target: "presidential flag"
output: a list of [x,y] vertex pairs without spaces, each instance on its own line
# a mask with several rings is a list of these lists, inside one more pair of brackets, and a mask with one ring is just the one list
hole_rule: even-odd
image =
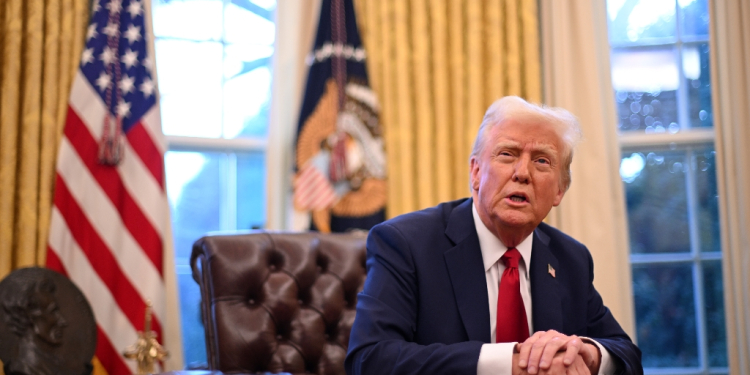
[[94,0],[86,43],[72,88],[65,127],[57,161],[55,190],[47,257],[47,266],[66,275],[83,291],[94,312],[98,331],[96,357],[109,374],[132,374],[136,371],[135,362],[123,359],[122,352],[137,341],[137,332],[144,329],[146,301],[153,303],[152,329],[156,332],[158,340],[162,341],[162,323],[165,318],[165,291],[163,275],[163,254],[169,219],[164,184],[164,141],[161,129],[153,61],[148,53],[144,3],[139,0]]
[[323,0],[315,45],[308,59],[310,69],[299,122],[296,152],[296,175],[294,181],[294,205],[297,210],[311,212],[312,228],[325,232],[339,232],[354,229],[368,229],[385,219],[386,191],[386,164],[382,129],[379,123],[379,108],[377,98],[370,88],[365,65],[366,55],[359,36],[352,0]]

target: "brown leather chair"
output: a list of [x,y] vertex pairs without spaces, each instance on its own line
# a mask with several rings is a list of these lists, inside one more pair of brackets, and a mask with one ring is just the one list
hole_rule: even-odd
[[285,372],[294,373],[344,374],[343,362],[347,351],[350,330],[355,316],[356,297],[365,281],[365,234],[334,234],[265,232],[261,231],[247,234],[209,235],[195,242],[191,257],[192,276],[200,286],[202,300],[201,307],[206,335],[208,369],[231,373]]

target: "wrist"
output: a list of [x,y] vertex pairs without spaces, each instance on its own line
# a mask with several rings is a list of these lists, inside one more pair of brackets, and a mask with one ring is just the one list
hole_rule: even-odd
[[602,354],[598,346],[591,340],[586,338],[582,338],[586,349],[592,355],[588,356],[591,360],[585,361],[586,365],[589,369],[592,375],[599,374],[600,366],[602,358]]

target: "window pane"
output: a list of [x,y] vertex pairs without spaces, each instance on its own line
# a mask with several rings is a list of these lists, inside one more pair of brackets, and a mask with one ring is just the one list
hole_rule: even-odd
[[153,0],[154,33],[157,38],[162,37],[179,38],[193,40],[220,40],[222,31],[222,18],[223,0]]
[[218,153],[209,153],[170,151],[165,154],[167,192],[171,208],[173,235],[178,276],[180,303],[182,318],[183,350],[187,364],[206,361],[206,355],[204,331],[200,318],[200,290],[192,278],[189,266],[189,260],[193,243],[207,232],[220,229],[221,186],[217,183],[221,176],[221,163],[225,156]]
[[217,137],[221,136],[222,108],[222,44],[213,42],[197,42],[157,39],[155,43],[156,53],[158,57],[157,64],[159,88],[161,97],[162,128],[165,134],[200,137]]
[[712,147],[695,150],[692,164],[695,171],[696,189],[698,203],[697,207],[699,238],[701,251],[706,252],[721,252],[721,244],[719,218],[718,208],[719,204],[716,175],[716,165],[715,152]]
[[616,49],[612,53],[612,78],[618,112],[618,130],[623,131],[639,131],[648,133],[679,132],[677,100],[677,91],[679,84],[679,64],[673,47]]
[[673,38],[676,34],[676,26],[675,17],[676,7],[675,0],[607,0],[607,7],[609,22],[609,38],[611,43],[645,42],[650,39],[661,38]]
[[682,52],[683,68],[687,83],[690,124],[693,127],[712,127],[713,123],[709,63],[709,48],[707,43],[695,45],[685,45]]
[[631,253],[690,252],[690,243],[685,174],[688,167],[685,151],[652,151],[654,152],[633,153],[622,158],[620,170],[625,186],[630,236]]
[[[178,274],[179,291],[182,322],[183,345],[183,349],[186,367],[193,363],[207,363],[207,356],[205,342],[205,334],[200,311],[200,291],[197,283],[193,280],[190,271]],[[190,266],[184,265],[186,269]]]
[[643,353],[642,362],[645,367],[678,367],[699,366],[696,329],[692,271],[691,265],[634,265],[633,270],[633,281],[635,302],[638,344]]
[[275,27],[273,11],[272,10],[275,6],[270,10],[247,1],[241,1],[228,4],[225,10],[225,38],[228,43],[237,43],[267,45],[273,45],[275,38]]
[[269,46],[257,45],[236,45],[227,45],[224,66],[227,81],[224,86],[224,137],[229,138],[255,136],[266,136],[269,118],[269,108],[271,93],[271,56],[273,52],[273,48]]
[[265,204],[266,200],[265,161],[265,153],[254,153],[237,155],[237,229],[252,229],[265,227],[266,213]]
[[680,22],[681,32],[684,36],[701,37],[708,37],[709,21],[708,0],[678,0],[681,10]]
[[724,313],[723,294],[722,271],[720,259],[715,261],[707,261],[703,263],[704,294],[709,358],[709,366],[714,367],[728,367],[726,340],[725,315]]
[[168,195],[172,212],[172,223],[176,258],[190,258],[192,243],[209,231],[220,230],[221,186],[216,182],[220,180],[220,159],[224,155],[215,153],[205,153],[168,151],[165,158]]

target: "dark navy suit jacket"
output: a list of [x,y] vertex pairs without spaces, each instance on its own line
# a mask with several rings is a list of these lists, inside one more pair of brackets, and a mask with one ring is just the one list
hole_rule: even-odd
[[[463,199],[394,218],[374,227],[370,232],[367,242],[367,278],[363,290],[358,296],[356,317],[351,331],[349,349],[345,363],[347,374],[476,374],[478,358],[482,344],[491,342],[488,294],[482,257],[472,214],[472,199]],[[593,261],[586,246],[542,222],[534,232],[530,270],[534,331],[556,330],[560,332],[593,338],[607,348],[624,374],[642,374],[641,353],[616,321],[593,286]],[[548,265],[555,269],[555,278],[548,272]]]

